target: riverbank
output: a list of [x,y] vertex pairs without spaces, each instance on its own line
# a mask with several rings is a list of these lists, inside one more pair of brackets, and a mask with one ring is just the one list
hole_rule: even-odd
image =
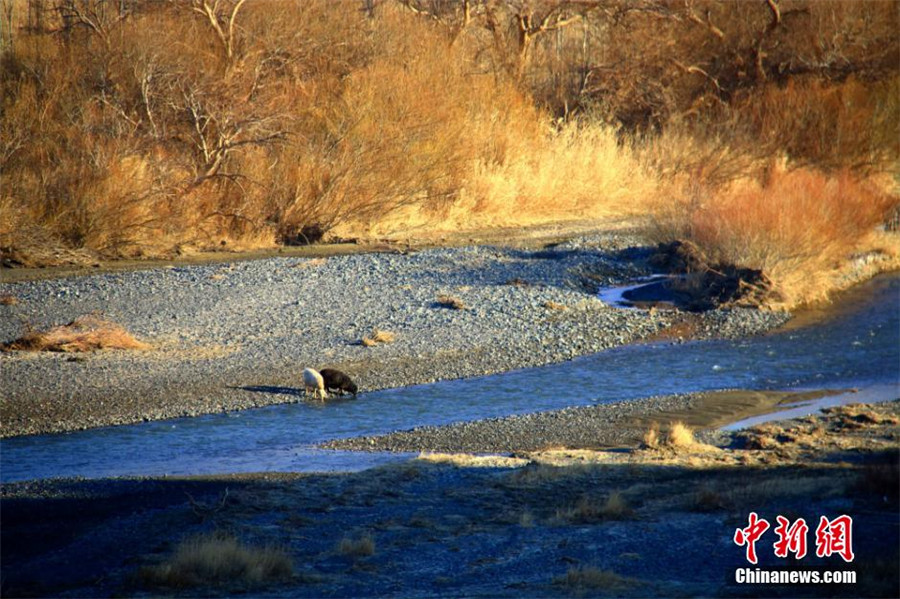
[[479,453],[522,452],[544,451],[552,448],[587,449],[609,448],[639,445],[649,427],[665,428],[676,422],[684,423],[696,429],[710,430],[751,417],[776,412],[786,406],[841,393],[827,390],[796,392],[772,391],[724,390],[707,392],[670,395],[489,419],[438,426],[428,426],[377,436],[369,436],[332,440],[322,445],[327,449],[364,451]]
[[[643,450],[633,443],[608,452],[562,448],[501,458],[431,453],[401,464],[351,474],[319,475],[260,474],[209,478],[72,480],[39,481],[2,485],[3,596],[226,596],[248,592],[260,597],[417,596],[567,597],[599,594],[632,597],[710,596],[859,597],[890,596],[898,586],[898,439],[900,435],[900,401],[871,405],[842,406],[817,415],[717,436],[715,445],[688,443]],[[746,526],[751,510],[775,526],[776,515],[809,523],[809,554],[801,560],[777,558],[771,549],[776,535],[770,529],[756,546],[761,570],[853,571],[857,582],[834,585],[737,585],[734,572],[751,566],[732,538],[736,529]],[[215,584],[198,577],[162,578],[158,574],[172,568],[182,540],[215,533],[235,540],[249,552],[269,545],[289,560],[290,569],[270,578],[235,574]],[[817,558],[814,530],[821,516],[833,519],[842,513],[853,517],[853,563],[845,563],[839,556]],[[220,564],[230,564],[228,554],[217,553]]]
[[[649,273],[650,247],[637,231],[615,230],[541,247],[464,246],[397,253],[372,253],[316,258],[278,258],[221,264],[204,264],[66,278],[0,284],[0,295],[14,297],[13,303],[0,305],[0,343],[13,340],[28,326],[38,330],[70,321],[84,314],[101,314],[152,347],[145,351],[106,351],[84,354],[7,352],[0,355],[0,433],[3,437],[65,431],[235,410],[303,400],[299,374],[304,367],[338,367],[358,381],[362,392],[481,375],[558,362],[641,340],[725,337],[733,338],[765,332],[787,321],[789,314],[747,309],[714,310],[698,315],[668,310],[619,310],[597,299],[596,289],[626,284]],[[359,343],[375,329],[394,332],[394,342],[369,348]],[[458,300],[457,309],[439,301],[442,295]]]

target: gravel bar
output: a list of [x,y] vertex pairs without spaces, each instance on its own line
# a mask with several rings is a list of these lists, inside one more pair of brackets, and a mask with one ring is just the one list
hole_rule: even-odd
[[[645,261],[651,251],[640,237],[625,231],[577,238],[552,247],[533,249],[481,246],[432,249],[409,253],[376,253],[339,256],[326,259],[274,258],[226,264],[180,266],[39,281],[0,284],[0,294],[15,297],[13,305],[0,305],[0,343],[14,340],[29,326],[39,330],[68,322],[81,315],[96,313],[120,325],[153,347],[147,351],[106,351],[83,354],[6,352],[0,355],[0,436],[55,432],[241,409],[302,400],[300,374],[305,366],[341,368],[356,379],[362,392],[486,374],[558,362],[674,331],[689,319],[691,337],[738,337],[766,331],[787,321],[787,314],[741,309],[712,311],[699,316],[664,310],[651,311],[614,309],[596,298],[597,288],[625,285],[651,272]],[[367,348],[358,343],[375,328],[395,333],[395,342]],[[462,301],[464,309],[449,308],[437,301],[444,294]]]
[[442,426],[425,426],[378,436],[369,436],[332,440],[320,446],[329,449],[365,451],[476,453],[500,453],[537,451],[557,447],[572,449],[594,449],[602,447],[620,447],[634,444],[646,431],[633,425],[634,419],[665,410],[689,409],[695,396],[688,393],[644,398],[639,401],[622,401],[550,411],[456,423]]

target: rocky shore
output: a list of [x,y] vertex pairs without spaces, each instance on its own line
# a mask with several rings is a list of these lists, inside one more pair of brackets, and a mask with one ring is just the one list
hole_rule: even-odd
[[[0,307],[0,343],[16,339],[28,327],[39,330],[94,313],[120,325],[152,348],[144,351],[109,350],[85,354],[4,352],[0,356],[0,434],[4,437],[71,430],[249,408],[302,400],[300,373],[305,366],[342,368],[357,380],[362,392],[493,373],[562,361],[640,340],[744,336],[766,331],[787,321],[788,314],[746,309],[714,310],[697,315],[669,310],[622,310],[597,299],[597,289],[627,284],[650,273],[648,243],[637,234],[619,231],[573,239],[550,247],[531,248],[486,246],[455,247],[404,253],[374,253],[317,258],[274,258],[226,264],[209,264],[0,284],[0,296],[15,298]],[[368,348],[359,342],[375,329],[393,332],[395,341]]]

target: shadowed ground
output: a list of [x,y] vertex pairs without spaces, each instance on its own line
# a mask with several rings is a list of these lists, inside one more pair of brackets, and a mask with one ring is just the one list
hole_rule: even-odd
[[[898,452],[900,401],[885,404],[832,408],[828,413],[730,435],[719,448],[706,445],[601,451],[559,449],[509,458],[435,454],[390,467],[343,475],[259,475],[201,479],[134,479],[21,483],[3,486],[3,596],[166,596],[221,596],[251,590],[254,596],[555,596],[611,594],[619,596],[891,596],[898,585]],[[256,582],[236,578],[222,585],[175,589],[157,585],[141,572],[169,563],[180,542],[194,534],[225,531],[250,547],[277,546],[292,558],[295,573],[288,581]],[[738,587],[733,583],[735,568],[747,567],[743,549],[732,542],[735,529],[745,527],[751,510],[775,524],[776,515],[807,519],[811,554],[799,562],[774,557],[772,530],[758,544],[761,568],[837,569],[857,571],[856,585]],[[833,518],[843,513],[853,517],[855,562],[846,565],[840,558],[816,558],[813,531],[821,515]]]

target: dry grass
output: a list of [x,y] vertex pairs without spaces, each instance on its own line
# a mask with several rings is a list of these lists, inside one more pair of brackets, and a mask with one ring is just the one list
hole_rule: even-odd
[[542,306],[548,309],[558,311],[563,311],[569,309],[566,305],[550,300],[542,302]]
[[653,423],[644,435],[642,447],[646,449],[658,449],[660,446],[659,427],[657,423]]
[[19,302],[17,297],[11,294],[4,294],[0,296],[0,305],[4,305],[8,306],[17,305]]
[[603,518],[616,520],[628,518],[633,515],[633,510],[625,499],[621,492],[615,491],[610,493],[600,510],[600,513]]
[[288,579],[294,574],[291,560],[285,552],[273,547],[253,547],[244,545],[231,535],[213,534],[190,538],[180,545],[171,560],[159,565],[142,568],[138,576],[145,585],[157,587],[193,587],[215,585],[241,586],[250,585],[255,586]]
[[468,310],[469,308],[467,304],[462,300],[454,296],[444,294],[437,297],[436,304],[441,307],[457,310]]
[[693,433],[693,430],[682,422],[676,422],[670,426],[667,433],[666,440],[666,445],[670,447],[679,448],[691,447],[696,444]]
[[343,539],[338,543],[337,550],[341,555],[352,557],[367,557],[375,554],[376,548],[374,538],[370,535],[366,535],[357,539],[349,538]]
[[595,590],[619,590],[633,585],[635,581],[620,575],[610,570],[605,570],[590,566],[571,567],[565,575],[554,579],[554,583],[574,590],[590,589]]
[[19,338],[0,346],[0,350],[7,351],[87,352],[105,349],[118,349],[141,350],[149,349],[149,345],[136,339],[122,327],[116,324],[95,316],[82,316],[65,325],[54,327],[46,331],[29,331]]
[[369,347],[384,344],[393,343],[396,339],[396,334],[392,332],[376,328],[372,330],[369,336],[364,336],[360,342],[362,346]]
[[577,480],[592,475],[596,468],[590,464],[573,464],[567,463],[563,466],[541,463],[533,463],[514,470],[507,475],[507,483],[514,487],[532,488],[555,484],[565,481]]
[[900,499],[900,460],[896,450],[887,452],[883,460],[868,463],[862,468],[855,486],[872,497],[880,498],[883,502],[890,502],[896,505]]
[[484,456],[471,454],[457,453],[425,452],[418,455],[416,459],[430,463],[441,464],[451,464],[455,466],[469,468],[514,468],[523,466],[527,464],[528,460],[521,458],[505,456],[490,455]]
[[723,509],[727,506],[727,502],[724,496],[716,490],[708,486],[703,486],[695,492],[691,499],[689,507],[695,511],[702,512],[711,512]]
[[669,425],[663,434],[660,430],[659,423],[653,422],[643,436],[642,449],[654,451],[664,450],[671,451],[690,451],[702,453],[712,451],[716,451],[714,447],[699,442],[695,439],[693,429],[682,422],[678,421]]
[[577,523],[589,523],[607,520],[622,520],[630,517],[635,513],[629,505],[620,491],[613,491],[601,502],[590,496],[583,496],[572,508],[556,510],[556,519],[564,522]]
[[519,516],[518,521],[518,525],[523,528],[531,528],[534,526],[535,520],[533,513],[528,510],[524,510]]
[[554,220],[592,218],[641,214],[647,207],[647,201],[656,189],[656,180],[629,147],[619,143],[614,129],[599,124],[568,126],[542,137],[523,140],[503,163],[479,165],[474,171],[450,215],[451,221],[459,223],[521,225]]
[[[0,244],[37,257],[39,247],[84,248],[109,256],[171,255],[191,248],[246,249],[329,237],[366,237],[415,228],[436,230],[637,213],[654,182],[631,150],[617,141],[615,127],[603,123],[560,126],[508,78],[482,76],[484,49],[467,43],[448,44],[445,29],[386,2],[368,18],[361,10],[351,15],[332,2],[306,2],[283,11],[265,3],[244,7],[236,27],[238,55],[228,56],[210,24],[192,13],[189,6],[148,4],[128,18],[105,23],[116,34],[99,37],[86,28],[62,44],[48,43],[49,36],[26,30],[0,75],[12,91],[4,97],[2,167],[8,184],[0,201],[5,218],[0,228]],[[99,97],[93,74],[102,71],[110,84]]]
[[[378,3],[372,11],[348,11],[339,3],[322,0],[290,4],[247,3],[237,16],[233,39],[226,41],[186,3],[144,3],[126,14],[103,9],[97,27],[66,30],[61,0],[45,0],[46,22],[39,26],[23,22],[32,11],[19,0],[14,40],[0,65],[0,81],[8,92],[0,97],[0,164],[5,184],[0,197],[0,249],[23,264],[51,264],[66,252],[111,256],[174,256],[196,248],[235,250],[329,239],[606,217],[655,215],[669,230],[688,235],[717,257],[767,272],[787,293],[787,304],[821,296],[828,286],[820,275],[855,249],[887,200],[867,176],[896,171],[899,76],[884,50],[895,42],[898,16],[890,3],[862,2],[801,3],[803,18],[774,31],[751,82],[745,62],[752,41],[746,25],[769,19],[765,2],[732,11],[720,3],[697,1],[726,36],[713,39],[679,5],[662,21],[654,10],[603,23],[603,40],[581,43],[599,30],[604,11],[589,11],[551,36],[538,34],[525,54],[512,32],[529,3],[491,3],[492,19],[474,19],[464,30],[446,26],[459,16],[451,3],[416,3],[423,10],[446,11],[427,19],[393,2]],[[788,173],[761,174],[773,156],[790,156]],[[585,64],[628,64],[627,68],[591,70],[590,83],[584,77]],[[783,73],[783,65],[821,65],[815,73]],[[701,76],[690,64],[716,69]]]

